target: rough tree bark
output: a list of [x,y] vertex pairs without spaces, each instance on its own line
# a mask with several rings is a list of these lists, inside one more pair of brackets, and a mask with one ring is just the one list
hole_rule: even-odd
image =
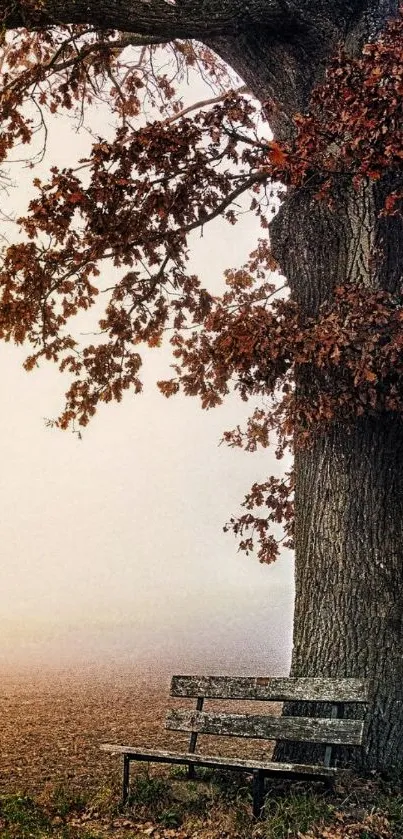
[[[365,761],[368,767],[387,768],[403,765],[403,423],[391,417],[377,421],[363,418],[349,432],[339,426],[316,440],[312,448],[296,454],[296,589],[292,675],[365,676],[372,680],[373,696]],[[389,18],[397,13],[398,0],[191,0],[177,0],[176,5],[159,0],[84,0],[43,0],[39,19],[28,19],[15,2],[5,14],[6,27],[41,25],[54,22],[86,22],[166,39],[192,37],[205,42],[233,66],[259,99],[273,101],[273,129],[279,139],[290,134],[292,114],[305,108],[313,85],[319,80],[336,43],[341,40],[352,53],[381,31]],[[375,185],[354,193],[348,187],[337,195],[332,211],[317,202],[306,188],[288,197],[271,227],[272,248],[297,300],[309,315],[347,278],[366,283],[370,287],[394,288],[401,280],[403,263],[402,222],[376,220],[383,186]],[[296,387],[308,387],[301,373]]]
[[[403,738],[403,422],[395,418],[370,419],[364,417],[352,428],[337,426],[316,440],[310,449],[296,452],[296,540],[294,640],[291,675],[364,676],[372,681],[372,700],[368,716],[365,763],[368,768],[389,769],[393,766],[402,766]],[[396,219],[386,226],[376,218],[380,199],[379,189],[367,186],[357,195],[340,194],[332,213],[307,194],[295,195],[272,225],[272,244],[295,295],[307,313],[315,312],[322,301],[329,298],[335,285],[348,278],[366,283],[370,287],[395,288],[402,276],[402,223]],[[301,389],[315,386],[311,378],[308,383],[300,373],[296,385]],[[287,751],[288,758],[300,756],[298,748]],[[376,262],[371,258],[377,252]]]

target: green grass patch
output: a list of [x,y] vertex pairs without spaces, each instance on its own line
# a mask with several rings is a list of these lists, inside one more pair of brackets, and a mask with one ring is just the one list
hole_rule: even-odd
[[64,818],[73,812],[76,813],[84,810],[89,800],[83,793],[75,790],[71,790],[65,787],[59,785],[54,789],[49,797],[48,807],[53,811],[55,815]]
[[150,776],[146,774],[140,774],[132,776],[128,803],[125,809],[130,814],[154,820],[164,828],[178,828],[189,815],[196,815],[205,816],[211,803],[211,798],[206,789],[206,785],[197,781],[187,780],[186,776],[176,772],[174,776]]
[[73,793],[61,789],[56,791],[49,801],[48,806],[33,800],[30,796],[17,795],[8,795],[0,797],[0,839],[103,839],[102,834],[84,826],[71,826],[65,820],[67,816],[78,812],[77,805],[77,799]]
[[[197,767],[195,780],[188,780],[186,767],[174,767],[168,774],[151,776],[140,774],[132,776],[130,794],[127,811],[151,819],[166,828],[174,828],[197,819],[199,824],[222,823],[223,829],[238,835],[251,837],[252,815],[252,782],[245,774]],[[259,824],[259,835],[268,839],[286,839],[307,832],[313,825],[330,823],[335,806],[329,799],[329,793],[318,792],[305,787],[299,791],[298,785],[273,783],[266,798],[263,818]]]
[[304,834],[315,825],[330,823],[335,809],[333,804],[323,795],[310,791],[290,789],[287,795],[283,793],[277,795],[267,794],[263,813],[262,832],[268,839],[285,839],[298,833]]
[[40,805],[36,804],[29,796],[15,795],[8,795],[0,798],[0,819],[1,829],[0,835],[2,839],[8,836],[12,837],[17,836],[22,839],[46,835],[45,831],[50,826],[50,821],[48,816]]
[[170,802],[170,790],[169,781],[160,777],[151,777],[146,774],[141,774],[134,776],[131,780],[128,807],[144,807],[151,808],[157,812],[161,806]]

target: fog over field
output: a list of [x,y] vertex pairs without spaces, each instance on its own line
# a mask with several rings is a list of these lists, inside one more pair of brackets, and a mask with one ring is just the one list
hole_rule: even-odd
[[10,400],[0,419],[2,446],[2,533],[3,559],[1,575],[2,642],[0,664],[11,666],[60,666],[109,662],[170,661],[175,669],[192,669],[192,660],[213,670],[227,662],[229,669],[286,669],[290,651],[292,600],[292,561],[286,555],[269,569],[238,553],[235,539],[221,529],[254,478],[264,477],[265,459],[217,446],[222,429],[235,421],[229,406],[206,415],[193,400],[164,401],[150,384],[144,396],[104,409],[82,439],[45,428],[42,417],[56,409],[61,393],[59,377],[51,369],[28,375],[19,369],[16,350],[1,347],[0,369]]
[[[0,416],[1,462],[1,632],[0,668],[5,669],[123,666],[141,665],[179,670],[286,673],[290,658],[293,587],[291,555],[286,553],[272,568],[261,567],[256,559],[238,554],[235,539],[221,530],[227,518],[236,512],[251,483],[283,468],[267,451],[248,454],[218,445],[223,431],[244,421],[250,409],[233,396],[224,406],[206,414],[195,400],[179,397],[168,401],[155,389],[155,378],[169,378],[170,352],[156,350],[147,352],[144,368],[145,393],[137,397],[126,396],[122,404],[103,407],[80,441],[76,435],[47,428],[43,418],[56,416],[61,409],[64,381],[54,368],[46,366],[27,375],[20,366],[27,352],[1,343],[0,358],[3,406]],[[192,267],[217,294],[222,286],[222,271],[227,267],[242,264],[261,233],[254,218],[246,214],[235,229],[217,220],[192,238]],[[84,140],[62,119],[49,126],[49,155],[35,174],[45,178],[49,164],[68,165],[70,154],[84,155]],[[18,188],[11,191],[9,211],[17,215],[25,210],[33,173],[13,166],[9,172],[18,182]],[[14,228],[6,225],[5,234],[12,240]],[[98,114],[99,133],[104,127]],[[198,87],[192,97],[202,94]]]

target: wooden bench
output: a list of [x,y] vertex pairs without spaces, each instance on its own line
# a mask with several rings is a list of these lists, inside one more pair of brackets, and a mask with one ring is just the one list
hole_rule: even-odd
[[[294,678],[278,678],[173,676],[170,694],[174,697],[196,698],[196,708],[192,710],[175,709],[167,712],[166,729],[191,733],[188,751],[167,751],[126,745],[102,744],[101,750],[123,755],[123,801],[128,800],[130,761],[158,762],[188,765],[189,777],[194,777],[194,766],[200,766],[233,770],[242,770],[253,773],[253,815],[259,817],[264,801],[264,781],[266,776],[319,779],[332,783],[342,770],[334,765],[334,746],[362,746],[364,724],[362,720],[343,718],[346,704],[367,703],[367,683],[359,679]],[[254,738],[272,741],[285,740],[324,744],[323,763],[313,765],[275,762],[268,760],[240,759],[195,753],[198,734],[204,734]],[[330,703],[329,716],[310,717],[215,713],[203,710],[204,700],[254,700],[280,703],[288,701],[322,703]]]

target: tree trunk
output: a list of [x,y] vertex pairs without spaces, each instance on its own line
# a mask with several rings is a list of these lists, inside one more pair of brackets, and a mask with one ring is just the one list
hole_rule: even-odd
[[367,766],[380,769],[403,764],[403,422],[398,418],[387,416],[380,419],[362,419],[351,429],[336,427],[315,442],[311,449],[296,454],[296,587],[292,675],[363,676],[371,680],[371,703],[364,761]]
[[[369,768],[385,769],[403,764],[403,421],[395,415],[384,413],[381,417],[361,417],[353,427],[336,424],[328,432],[317,435],[309,448],[296,451],[295,529],[296,534],[294,635],[291,675],[296,676],[334,676],[367,677],[371,684],[371,701],[369,709],[365,753],[355,758]],[[400,286],[403,266],[401,247],[403,228],[400,219],[381,220],[378,215],[386,186],[367,183],[358,192],[347,186],[336,195],[332,210],[302,190],[287,201],[271,228],[273,250],[290,282],[293,295],[307,315],[315,314],[322,302],[331,298],[335,286],[348,280],[367,285],[370,291],[379,287],[394,290]],[[311,372],[299,369],[295,387],[307,394],[316,384]],[[299,745],[278,748],[277,756],[294,760],[307,758]],[[318,755],[310,749],[309,760]]]

